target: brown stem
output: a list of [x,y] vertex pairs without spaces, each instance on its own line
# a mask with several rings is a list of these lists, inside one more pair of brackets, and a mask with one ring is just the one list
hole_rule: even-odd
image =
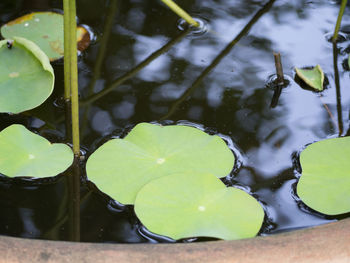
[[280,53],[275,53],[274,51],[273,56],[274,54],[275,65],[277,77],[277,85],[281,85],[283,86],[285,82],[284,79],[283,68],[282,66]]
[[276,53],[274,52],[273,54],[274,56],[276,72],[277,78],[274,84],[275,88],[271,102],[270,106],[271,108],[275,108],[277,106],[282,89],[285,84],[283,70],[280,53]]

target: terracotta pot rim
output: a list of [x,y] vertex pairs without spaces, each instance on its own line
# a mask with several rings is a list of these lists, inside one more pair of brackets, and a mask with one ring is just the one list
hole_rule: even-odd
[[112,244],[90,243],[77,243],[61,241],[52,241],[38,240],[0,236],[0,262],[92,262],[96,263],[103,262],[116,262],[120,263],[127,262],[192,262],[243,262],[247,263],[254,262],[299,262],[350,262],[350,218],[336,222],[301,230],[268,236],[234,241],[219,241],[183,244]]

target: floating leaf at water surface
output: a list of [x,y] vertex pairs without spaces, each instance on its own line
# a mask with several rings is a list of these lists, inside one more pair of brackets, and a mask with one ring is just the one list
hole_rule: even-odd
[[60,144],[58,143],[52,144],[44,138],[27,130],[23,125],[15,124],[6,128],[0,132],[0,173],[10,177],[14,177],[18,176],[25,177],[38,177],[38,178],[54,176],[64,171],[72,164],[74,156],[70,147],[64,144]]
[[[63,20],[63,15],[55,12],[35,12],[23,16],[9,22],[1,27],[1,33],[4,38],[22,37],[30,40],[37,44],[41,48],[51,61],[56,60],[62,57],[64,53],[64,43]],[[86,48],[90,40],[89,32],[83,27],[77,27],[77,40],[80,44],[77,46]]]
[[0,41],[0,112],[19,113],[36,107],[43,103],[50,95],[52,93],[54,85],[54,72],[47,57],[36,44],[26,39],[15,37],[14,40],[4,40]]
[[87,162],[86,168],[88,178],[96,184],[99,189],[118,201],[124,204],[133,204],[137,193],[145,184],[154,179],[175,173],[179,173],[191,171],[196,172],[204,172],[213,174],[218,177],[223,177],[229,174],[233,167],[235,158],[232,152],[227,146],[225,142],[218,136],[211,136],[200,130],[192,127],[187,126],[175,125],[163,126],[145,123],[140,123],[132,129],[128,135],[123,139],[113,139],[104,144],[91,155]]
[[324,79],[324,75],[323,71],[320,66],[321,65],[316,65],[316,66],[310,69],[306,68],[308,69],[295,68],[296,73],[298,77],[302,80],[309,86],[317,91],[323,91],[324,87],[323,88]]
[[221,239],[230,240],[254,237],[260,229],[264,218],[264,211],[259,202],[247,193],[242,190],[232,187],[227,187],[217,178],[214,175],[205,173],[193,173],[189,174],[184,173],[180,174],[174,174],[154,180],[144,186],[137,195],[135,203],[135,213],[149,231],[176,239],[195,237],[199,236],[220,238]]
[[297,193],[303,202],[311,208],[319,212],[329,215],[335,215],[350,212],[350,137],[343,137],[323,140],[312,144],[302,151],[300,157],[300,161],[302,168],[302,174],[297,186]]

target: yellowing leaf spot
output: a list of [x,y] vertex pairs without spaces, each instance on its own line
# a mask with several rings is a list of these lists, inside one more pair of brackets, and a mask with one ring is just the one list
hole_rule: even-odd
[[50,41],[49,44],[52,50],[57,53],[63,55],[64,51],[63,47],[60,42],[61,41],[58,40],[54,41]]
[[13,72],[9,74],[10,79],[11,78],[15,78],[19,76],[19,73],[17,72]]
[[29,154],[28,158],[30,159],[34,159],[36,157],[32,154]]
[[18,18],[14,20],[9,22],[10,23],[7,23],[8,26],[12,25],[19,24],[32,19],[35,14],[33,13],[26,15]]

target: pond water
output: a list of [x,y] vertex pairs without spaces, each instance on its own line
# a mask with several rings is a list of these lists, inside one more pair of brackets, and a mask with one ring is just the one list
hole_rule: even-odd
[[[298,178],[296,154],[307,144],[327,138],[347,134],[349,129],[350,82],[348,69],[345,63],[350,51],[350,15],[346,13],[343,17],[341,39],[333,53],[333,44],[329,40],[335,27],[340,1],[280,0],[273,1],[241,0],[228,1],[218,0],[201,1],[197,0],[176,1],[186,10],[205,24],[206,30],[185,35],[181,29],[182,21],[159,1],[125,0],[77,0],[77,15],[80,23],[90,26],[93,37],[90,47],[79,56],[79,84],[81,103],[81,136],[82,146],[88,155],[111,136],[122,136],[133,126],[141,122],[184,123],[202,128],[211,133],[221,134],[234,145],[240,165],[224,183],[235,185],[253,194],[264,206],[266,217],[259,235],[267,235],[331,222],[347,216],[329,217],[312,211],[302,204],[295,194],[295,186]],[[61,175],[53,179],[41,180],[10,179],[0,176],[0,234],[13,236],[62,240],[69,240],[67,212],[68,189],[66,177]],[[131,207],[119,206],[84,182],[81,191],[81,241],[125,243],[150,242],[168,242],[170,240],[148,233],[137,220]],[[53,64],[56,76],[55,92],[43,105],[36,109],[21,115],[0,114],[0,130],[14,123],[22,123],[53,141],[62,141],[65,133],[64,111],[61,106],[61,95],[63,91],[63,62],[59,61]],[[62,10],[62,1],[46,0],[24,1],[16,0],[2,0],[0,4],[0,25],[16,17],[32,11],[51,10]],[[320,94],[301,88],[294,80],[294,67],[312,66],[320,63],[328,81],[326,90]],[[274,91],[267,83],[274,78],[275,70],[273,52],[280,52],[285,76],[289,83],[282,91],[276,107],[270,107]],[[153,60],[142,68],[136,67],[153,54]],[[152,54],[171,41],[168,51]],[[243,29],[244,33],[235,45],[230,44]],[[187,242],[205,239],[191,239],[179,242]],[[339,86],[335,81],[339,73]],[[333,63],[336,55],[336,68]]]

